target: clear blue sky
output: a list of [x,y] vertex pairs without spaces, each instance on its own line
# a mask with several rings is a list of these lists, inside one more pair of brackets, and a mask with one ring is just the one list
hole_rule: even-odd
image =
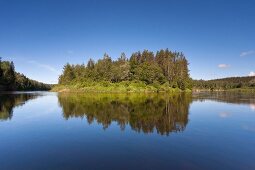
[[101,57],[106,51],[114,60],[124,51],[128,56],[133,52],[145,49],[154,51],[163,48],[184,52],[190,63],[191,77],[197,79],[209,79],[230,76],[245,76],[255,72],[255,0],[249,0],[214,0],[210,1],[200,0],[172,0],[167,1],[153,0],[115,0],[85,0],[81,1],[73,0],[0,0],[0,56],[5,60],[13,60],[17,71],[21,72],[33,79],[49,83],[56,83],[58,76],[61,72],[64,64],[68,62],[75,64],[86,63],[91,56],[95,60]]

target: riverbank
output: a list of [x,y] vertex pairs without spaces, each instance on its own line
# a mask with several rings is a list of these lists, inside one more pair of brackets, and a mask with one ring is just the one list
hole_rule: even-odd
[[246,87],[248,88],[240,88],[224,89],[212,89],[214,90],[210,89],[192,89],[193,92],[236,92],[251,93],[255,93],[255,88],[250,88]]
[[78,83],[66,85],[54,85],[51,90],[51,91],[56,92],[83,92],[104,93],[161,93],[168,92],[166,93],[187,92],[191,92],[191,90],[187,89],[186,90],[182,90],[178,88],[173,88],[166,84],[161,85],[157,84],[146,85],[146,84],[139,82],[124,82],[116,83],[104,82],[99,83],[93,82],[95,83]]
[[158,84],[154,84],[146,85],[145,83],[141,82],[122,82],[118,83],[104,82],[89,82],[78,83],[76,82],[71,84],[65,85],[53,85],[51,91],[54,92],[82,92],[103,93],[167,93],[188,92],[234,92],[251,93],[255,93],[255,88],[249,88],[251,87],[243,88],[221,89],[197,89],[199,88],[188,89],[182,90],[178,88],[174,88],[170,87],[167,83],[162,85]]

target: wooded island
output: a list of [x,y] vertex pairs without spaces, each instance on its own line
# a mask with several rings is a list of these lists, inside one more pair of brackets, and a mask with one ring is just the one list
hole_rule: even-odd
[[67,63],[64,67],[63,73],[59,78],[59,85],[53,88],[53,90],[61,91],[62,90],[72,90],[93,91],[108,92],[106,91],[119,92],[143,92],[174,91],[178,91],[190,89],[192,88],[191,79],[189,75],[188,62],[186,58],[182,52],[173,52],[167,49],[158,51],[155,55],[152,51],[145,50],[142,52],[139,51],[132,54],[130,58],[125,57],[127,56],[123,52],[116,61],[112,60],[110,56],[106,54],[104,54],[103,58],[96,61],[90,59],[86,65],[83,64],[79,65],[71,65]]

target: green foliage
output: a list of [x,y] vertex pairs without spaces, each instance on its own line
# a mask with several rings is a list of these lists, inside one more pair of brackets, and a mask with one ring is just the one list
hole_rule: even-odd
[[28,78],[24,75],[19,73],[15,73],[15,90],[27,91],[30,90],[30,91],[37,90],[50,90],[51,88],[51,86],[34,80],[32,80]]
[[[152,52],[145,50],[142,52],[139,51],[132,54],[129,60],[124,53],[115,61],[111,59],[110,55],[104,54],[103,59],[99,59],[96,63],[91,58],[88,62],[86,66],[82,65],[75,65],[65,64],[62,75],[59,78],[59,84],[63,85],[82,84],[86,82],[96,82],[101,86],[100,82],[108,82],[112,86],[116,83],[124,82],[129,81],[140,81],[147,85],[154,88],[158,89],[162,85],[168,81],[169,88],[179,88],[183,90],[190,87],[189,82],[190,78],[189,77],[188,63],[183,53],[172,52],[167,49],[165,50],[161,50],[156,53],[156,55]],[[129,89],[133,89],[130,86]]]
[[64,66],[64,70],[63,75],[65,76],[61,76],[59,77],[59,81],[61,84],[65,84],[72,81],[73,79],[74,81],[75,75],[74,70],[74,66],[72,66],[68,63]]
[[154,62],[150,63],[149,62],[145,62],[141,64],[140,63],[139,67],[136,67],[134,71],[134,76],[136,80],[140,80],[146,82],[146,84],[151,84],[155,81],[157,81],[163,83],[165,82],[165,78],[160,67],[155,63]]
[[14,62],[5,61],[1,61],[0,59],[0,91],[5,90],[48,90],[51,88],[50,86],[27,78],[27,77],[22,74],[15,72]]
[[103,81],[97,82],[93,81],[73,82],[71,83],[73,84],[63,85],[57,85],[53,86],[52,91],[65,92],[71,91],[72,92],[87,92],[108,93],[141,93],[162,92],[180,92],[182,91],[178,88],[173,88],[169,86],[169,83],[165,83],[161,85],[159,82],[155,81],[151,84],[146,84],[145,82],[136,80],[134,81],[129,81],[115,82]]
[[249,76],[245,77],[234,77],[219,79],[204,81],[206,80],[193,80],[193,88],[197,89],[201,89],[218,90],[237,89],[246,88],[254,88],[255,86],[255,77],[253,76]]
[[14,84],[15,82],[15,70],[13,62],[12,62],[5,61],[1,62],[1,67],[2,73],[1,84],[7,85]]

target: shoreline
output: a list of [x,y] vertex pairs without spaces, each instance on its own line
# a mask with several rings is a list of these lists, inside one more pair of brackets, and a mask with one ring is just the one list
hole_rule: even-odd
[[136,87],[120,87],[110,86],[106,87],[102,86],[96,86],[82,87],[71,85],[57,85],[53,87],[52,86],[51,92],[55,92],[66,93],[71,92],[90,93],[111,93],[115,94],[128,93],[169,93],[178,93],[187,92],[191,92],[193,91],[188,89],[182,90],[178,88],[165,87],[161,87],[157,88],[152,86]]
[[255,93],[255,88],[234,88],[232,89],[217,89],[213,90],[207,89],[192,89],[192,92],[248,92]]
[[255,93],[255,89],[253,88],[245,88],[225,89],[217,89],[213,90],[207,89],[191,89],[193,90],[188,89],[182,90],[178,88],[166,87],[159,86],[158,88],[155,87],[150,85],[142,87],[126,87],[106,86],[108,87],[101,86],[95,85],[97,86],[80,87],[79,85],[54,85],[50,91],[51,92],[70,93],[74,92],[75,93],[106,93],[119,94],[124,93],[122,94],[129,93],[163,93],[181,93],[185,92],[190,93],[211,92],[244,92]]

